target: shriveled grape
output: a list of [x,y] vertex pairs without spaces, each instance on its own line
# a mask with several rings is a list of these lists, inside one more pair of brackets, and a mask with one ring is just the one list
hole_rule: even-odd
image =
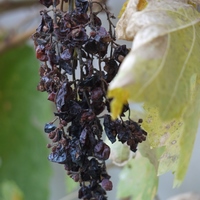
[[[122,118],[126,112],[130,112],[128,102],[124,106],[120,117],[116,120],[112,120],[110,114],[110,103],[113,99],[107,99],[106,95],[109,84],[113,79],[119,70],[122,61],[129,51],[125,45],[118,45],[115,41],[114,26],[111,21],[112,15],[104,4],[98,2],[83,0],[75,0],[75,9],[68,11],[62,10],[62,4],[72,2],[69,0],[40,0],[40,3],[48,8],[53,6],[53,9],[45,10],[41,10],[41,22],[33,36],[36,54],[37,59],[42,62],[41,66],[39,70],[40,80],[37,89],[42,92],[46,91],[48,95],[48,100],[54,103],[56,111],[53,113],[58,119],[58,124],[50,123],[45,124],[44,129],[52,143],[47,145],[51,152],[48,159],[52,162],[63,164],[68,175],[75,181],[80,183],[80,188],[77,195],[79,199],[96,200],[107,200],[106,191],[112,190],[113,186],[106,168],[105,160],[109,159],[110,153],[110,147],[104,143],[103,138],[104,129],[109,140],[113,143],[117,140],[130,146],[130,149],[135,152],[138,144],[146,139],[147,133],[142,129],[140,124],[129,119],[124,121]],[[94,12],[95,5],[101,8],[107,15],[109,26],[108,30],[103,26],[98,12]],[[61,9],[57,6],[61,2]],[[99,122],[103,117],[103,123]]]

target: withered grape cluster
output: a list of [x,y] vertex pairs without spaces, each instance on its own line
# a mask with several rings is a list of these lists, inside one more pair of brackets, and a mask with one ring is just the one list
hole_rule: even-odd
[[[119,119],[112,121],[110,114],[110,102],[113,100],[106,97],[108,86],[117,73],[121,63],[129,51],[125,45],[120,45],[116,44],[115,39],[114,26],[110,19],[115,17],[107,10],[106,6],[98,2],[83,0],[75,0],[75,8],[73,8],[73,1],[64,0],[60,2],[59,0],[40,0],[40,3],[50,9],[40,11],[42,21],[32,37],[34,41],[36,56],[41,62],[41,66],[39,71],[40,79],[37,89],[42,92],[46,91],[48,94],[48,100],[53,102],[56,107],[55,115],[58,122],[56,126],[55,120],[45,125],[44,130],[52,142],[46,146],[52,150],[48,158],[50,161],[62,164],[70,177],[75,181],[80,183],[80,187],[78,197],[85,200],[107,200],[106,191],[112,190],[112,183],[106,169],[105,161],[109,158],[110,152],[110,147],[102,139],[103,130],[113,144],[117,139],[123,143],[129,144],[131,151],[136,152],[138,143],[145,141],[147,133],[141,127],[139,122],[132,121],[131,119],[123,120],[126,111],[130,112],[128,102],[124,107]],[[109,28],[108,32],[103,26],[99,14],[102,10],[107,17]],[[63,11],[63,3],[68,3],[71,10]],[[93,12],[93,8],[96,3],[102,9],[97,12]],[[60,3],[60,10],[56,7]]]

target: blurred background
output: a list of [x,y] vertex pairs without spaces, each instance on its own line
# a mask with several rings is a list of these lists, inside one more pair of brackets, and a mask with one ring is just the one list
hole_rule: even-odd
[[[39,92],[36,89],[39,78],[38,72],[39,64],[35,57],[33,42],[30,38],[41,21],[39,11],[45,7],[39,5],[39,1],[0,0],[0,200],[77,200],[77,185],[67,178],[66,173],[61,165],[51,163],[47,160],[48,152],[46,145],[48,143],[47,138],[43,131],[44,124],[52,120],[54,107],[50,101],[47,101],[47,94]],[[178,188],[172,190],[173,180],[173,176],[170,172],[160,177],[157,199],[162,200],[168,199],[175,195],[192,192],[200,195],[200,155],[199,151],[200,139],[200,131],[198,131],[193,153],[189,168],[185,179],[182,185]],[[108,192],[109,199],[117,199],[116,195],[118,176],[121,169],[108,162],[109,168],[109,173],[112,177],[114,188],[111,192]],[[117,16],[124,2],[121,0],[108,0],[108,5],[113,13]],[[101,17],[103,20],[104,26],[106,26],[106,19],[103,13]],[[196,199],[191,196],[187,199]],[[124,44],[124,41],[119,42]]]

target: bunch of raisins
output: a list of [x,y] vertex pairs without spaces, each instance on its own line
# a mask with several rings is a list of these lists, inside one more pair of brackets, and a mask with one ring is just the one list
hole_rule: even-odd
[[[98,2],[83,0],[75,0],[75,8],[73,8],[72,0],[69,6],[72,10],[63,11],[63,3],[70,3],[70,0],[40,0],[40,3],[51,9],[41,11],[41,22],[32,37],[34,41],[36,56],[41,62],[41,66],[39,71],[40,79],[37,89],[42,92],[46,91],[48,94],[48,100],[53,102],[57,108],[54,114],[59,121],[57,126],[54,122],[46,123],[44,129],[52,143],[46,146],[52,150],[48,158],[50,161],[62,164],[70,177],[75,181],[81,183],[78,198],[88,200],[103,200],[107,199],[105,191],[112,190],[112,183],[106,169],[105,161],[109,158],[110,152],[110,148],[102,139],[103,130],[113,144],[117,139],[123,143],[129,144],[131,151],[136,152],[138,143],[145,141],[147,133],[141,127],[139,122],[132,121],[131,119],[123,120],[124,112],[130,112],[128,102],[124,107],[119,119],[112,121],[110,114],[110,102],[113,100],[106,97],[108,86],[117,73],[121,63],[129,51],[125,45],[118,45],[115,41],[115,37],[114,26],[110,19],[115,17],[108,11],[107,6]],[[109,30],[107,31],[102,25],[101,19],[98,16],[101,10],[107,15]],[[93,8],[94,4],[98,4],[101,9],[97,12],[93,12]],[[60,3],[61,9],[55,7]]]

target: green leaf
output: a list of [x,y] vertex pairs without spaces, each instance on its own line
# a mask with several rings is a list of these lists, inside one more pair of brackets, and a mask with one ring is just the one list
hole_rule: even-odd
[[43,132],[43,125],[47,120],[47,116],[51,113],[50,103],[46,103],[47,96],[41,93],[36,90],[37,82],[39,81],[38,72],[38,63],[35,58],[35,54],[32,48],[26,45],[22,45],[8,51],[1,55],[0,64],[0,114],[1,112],[0,119],[1,124],[0,131],[0,158],[1,162],[0,169],[0,184],[6,180],[10,181],[10,180],[14,181],[23,193],[24,195],[24,199],[33,200],[43,200],[48,199],[49,193],[50,169],[50,164],[47,158],[48,152],[46,148],[46,144],[47,142],[45,134]]
[[118,186],[117,194],[118,198],[122,198],[131,197],[132,200],[152,200],[156,194],[157,190],[158,182],[158,180],[154,166],[150,163],[148,159],[140,156],[138,158],[130,160],[120,173],[119,178],[120,178]]
[[[120,114],[121,110],[119,110],[120,106],[126,101],[126,98],[133,102],[140,103],[144,103],[144,107],[147,112],[147,117],[142,125],[149,134],[148,138],[151,147],[158,148],[156,147],[165,146],[165,150],[160,158],[158,169],[158,175],[170,170],[175,174],[174,186],[178,185],[183,181],[190,159],[197,130],[198,121],[200,117],[198,101],[199,99],[199,85],[200,67],[199,69],[200,58],[197,53],[200,52],[200,13],[196,10],[194,6],[178,0],[158,0],[148,1],[147,7],[140,11],[136,10],[138,0],[130,0],[124,13],[120,19],[117,26],[117,35],[122,39],[130,40],[134,38],[132,48],[120,67],[119,72],[111,83],[109,88],[108,97],[114,99],[115,104],[111,104],[112,111],[116,117]],[[123,96],[124,91],[126,95]]]

